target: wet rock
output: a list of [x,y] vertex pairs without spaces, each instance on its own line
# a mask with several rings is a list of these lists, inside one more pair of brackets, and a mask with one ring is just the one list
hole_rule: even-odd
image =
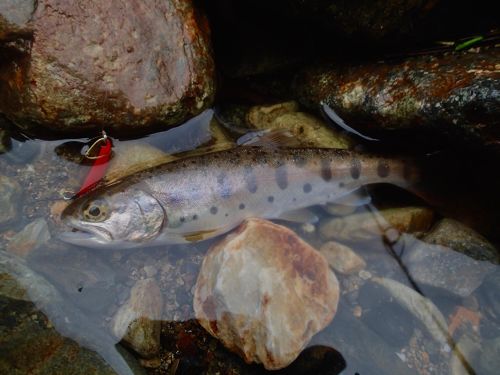
[[360,289],[358,301],[362,309],[361,319],[365,325],[380,336],[388,344],[396,348],[400,348],[406,346],[411,339],[415,325],[415,320],[411,314],[395,301],[392,295],[384,288],[374,283],[367,283]]
[[[467,335],[463,335],[457,342],[456,346],[453,351],[450,362],[450,375],[467,375],[473,373],[482,373],[477,371],[484,365],[478,363],[478,355],[481,349],[481,345],[477,337],[471,337]],[[498,357],[498,352],[496,352],[496,357]],[[485,374],[489,374],[491,372],[485,372]],[[494,370],[491,374],[495,374]]]
[[497,267],[494,263],[498,262],[498,254],[493,246],[488,241],[468,227],[449,219],[442,219],[423,240],[404,253],[403,259],[412,277],[416,282],[445,290],[461,297],[467,297],[479,287],[487,276],[495,271]]
[[349,247],[333,241],[329,241],[322,246],[319,250],[327,260],[329,264],[334,270],[344,274],[350,274],[358,272],[366,267],[366,262]]
[[324,238],[328,239],[347,240],[365,240],[382,236],[392,229],[407,233],[424,232],[430,228],[433,218],[433,211],[424,207],[404,207],[400,208],[391,208],[379,210],[377,214],[370,212],[355,213],[355,214],[343,217],[329,218],[321,222],[320,227],[320,232]]
[[349,138],[337,132],[323,121],[312,115],[302,112],[298,112],[299,108],[296,102],[291,101],[267,106],[256,106],[251,108],[247,115],[247,122],[257,130],[267,129],[274,130],[288,130],[304,147],[348,148],[352,146]]
[[[127,361],[119,353],[110,337],[91,323],[88,318],[67,304],[54,287],[43,278],[28,268],[23,259],[0,250],[0,325],[2,329],[0,333],[0,373],[25,373],[42,374],[55,372],[77,374],[113,374],[117,373],[130,375],[142,373],[131,357],[125,354]],[[81,347],[74,339],[81,343]]]
[[448,337],[448,333],[446,330],[447,324],[446,320],[440,310],[427,298],[423,296],[413,289],[397,281],[386,278],[374,278],[373,281],[383,287],[391,294],[392,298],[422,323],[426,328],[429,333],[436,341],[444,346],[447,345]]
[[25,226],[25,228],[18,233],[12,238],[7,247],[8,251],[9,251],[23,257],[27,257],[33,250],[35,250],[50,240],[51,236],[49,230],[47,222],[43,218],[39,218]]
[[481,344],[481,351],[479,363],[481,368],[485,374],[493,374],[497,372],[500,365],[500,358],[498,354],[500,351],[500,337],[490,340],[484,340]]
[[64,132],[83,132],[105,128],[118,133],[146,132],[154,127],[175,125],[200,112],[211,103],[214,93],[214,66],[210,50],[208,23],[199,10],[195,10],[190,0],[170,0],[159,3],[149,0],[139,6],[114,0],[105,4],[99,1],[91,1],[81,8],[74,3],[55,0],[39,0],[29,22],[34,36],[29,49],[25,53],[11,56],[1,68],[0,91],[0,110],[10,120],[24,129],[34,132],[42,127]]
[[430,232],[425,236],[423,240],[428,243],[447,247],[480,261],[487,261],[498,265],[500,261],[500,253],[488,240],[472,229],[455,220],[445,218],[436,223]]
[[500,268],[497,268],[496,272],[488,276],[475,294],[478,296],[480,309],[482,317],[480,324],[481,332],[481,336],[484,338],[489,338],[500,337]]
[[5,176],[0,175],[0,226],[7,224],[15,220],[18,214],[18,204],[20,199],[21,193],[21,189],[18,183],[10,178]]
[[246,362],[262,363],[266,369],[277,369],[285,367],[295,359],[313,335],[327,325],[335,315],[339,294],[338,282],[323,256],[308,245],[287,228],[259,219],[249,219],[222,241],[212,247],[205,258],[195,287],[194,304],[195,315],[203,327],[211,334],[221,340],[227,348],[240,354]]
[[113,333],[142,357],[149,358],[157,355],[160,348],[161,317],[163,305],[163,301],[160,289],[153,278],[152,279],[139,280],[131,290],[129,299],[120,308],[115,315],[111,323]]
[[36,0],[3,0],[0,6],[0,41],[8,41],[23,37],[27,37],[32,31],[28,24],[28,23],[35,8]]
[[406,375],[415,375],[419,373],[413,368],[409,368],[396,354],[398,349],[390,345],[374,332],[365,325],[364,322],[353,317],[350,311],[341,305],[336,318],[326,329],[318,334],[316,341],[320,341],[324,345],[335,348],[345,359],[347,366],[343,373],[350,374],[377,374]]
[[374,134],[381,130],[409,130],[421,132],[426,131],[442,135],[449,138],[472,142],[493,143],[500,140],[498,129],[498,119],[500,112],[500,74],[498,69],[499,49],[495,48],[477,53],[470,52],[437,56],[421,56],[408,59],[399,63],[389,64],[385,62],[340,67],[335,65],[316,67],[307,70],[296,79],[296,90],[301,102],[312,109],[319,110],[321,101],[328,104],[349,124],[359,130],[368,134]]

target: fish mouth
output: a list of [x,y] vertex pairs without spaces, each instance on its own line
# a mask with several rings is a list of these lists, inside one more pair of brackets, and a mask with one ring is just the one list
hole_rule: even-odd
[[64,242],[71,243],[76,245],[88,247],[101,247],[114,245],[114,240],[112,234],[107,230],[103,228],[83,225],[72,220],[68,223],[72,230],[61,233],[58,238]]

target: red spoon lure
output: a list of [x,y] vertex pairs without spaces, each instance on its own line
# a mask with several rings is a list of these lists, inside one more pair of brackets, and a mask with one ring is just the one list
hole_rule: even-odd
[[[111,157],[112,144],[111,140],[107,136],[103,130],[102,134],[102,138],[100,138],[87,150],[86,157],[94,160],[90,170],[85,179],[80,189],[73,197],[76,198],[81,196],[91,190],[104,176],[108,167],[108,163]],[[99,147],[99,151],[97,156],[89,156],[89,154],[94,147]]]

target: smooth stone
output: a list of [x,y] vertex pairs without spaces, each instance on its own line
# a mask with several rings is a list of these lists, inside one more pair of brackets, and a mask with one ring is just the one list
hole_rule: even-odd
[[319,250],[327,260],[332,269],[343,274],[349,274],[356,273],[366,267],[366,262],[349,247],[334,241],[329,241],[322,246]]
[[7,224],[13,221],[17,218],[18,214],[18,205],[20,200],[21,194],[21,189],[18,183],[14,180],[6,176],[0,175],[0,226]]
[[268,129],[272,131],[276,131],[285,130],[290,132],[299,143],[305,147],[337,148],[342,149],[349,148],[353,145],[349,138],[338,132],[318,118],[310,114],[298,111],[298,104],[292,101],[266,106],[258,106],[250,108],[247,117],[248,123],[258,130]]
[[415,319],[411,314],[393,299],[391,294],[384,288],[374,283],[369,282],[363,285],[359,292],[358,301],[362,309],[361,319],[367,327],[376,333],[388,344],[397,348],[405,347],[412,337],[415,326]]
[[194,309],[196,318],[209,333],[220,340],[226,348],[239,354],[248,363],[262,363],[266,369],[278,369],[286,367],[297,357],[313,335],[325,327],[334,317],[339,297],[338,281],[322,255],[302,240],[289,229],[262,219],[248,219],[237,229],[211,248],[204,259],[194,291]]
[[437,223],[430,233],[424,237],[422,242],[419,242],[405,252],[402,259],[415,282],[441,289],[461,297],[467,297],[479,287],[487,276],[491,274],[497,269],[498,255],[497,251],[488,241],[471,229],[455,221],[448,219],[444,219]]
[[462,224],[456,220],[445,218],[436,223],[432,229],[423,239],[427,243],[444,246],[464,254],[474,259],[481,261],[488,261],[495,264],[499,264],[500,260],[500,252],[485,238],[474,230]]
[[27,225],[11,239],[7,246],[7,250],[20,256],[27,257],[30,253],[46,243],[51,237],[46,219],[38,218]]
[[113,0],[103,3],[97,0],[87,1],[84,8],[75,3],[56,0],[39,0],[32,3],[29,25],[29,48],[7,57],[1,73],[4,90],[0,91],[0,110],[7,118],[25,131],[42,132],[43,128],[62,133],[91,132],[103,129],[111,130],[113,135],[122,134],[142,133],[179,124],[199,113],[212,103],[214,95],[214,63],[211,52],[208,22],[201,9],[195,8],[191,0],[143,1],[139,7],[132,3]]
[[394,208],[390,208],[379,210],[376,215],[370,212],[357,213],[343,217],[327,218],[320,223],[320,232],[323,237],[327,239],[344,240],[367,240],[384,235],[391,230],[407,233],[425,232],[431,227],[434,215],[432,210],[424,207],[413,207]]
[[141,356],[145,358],[150,358],[156,356],[160,349],[161,318],[163,306],[163,298],[159,287],[154,279],[145,279],[137,281],[130,293],[129,299],[122,305],[113,318],[111,324],[112,330],[115,336],[121,339],[123,343],[131,348]]
[[498,338],[488,340],[484,340],[481,344],[481,351],[479,363],[481,368],[485,374],[493,374],[497,372],[500,367],[500,355],[499,357],[500,349],[500,337],[496,337]]
[[388,132],[397,130],[412,131],[412,135],[430,134],[425,138],[430,142],[439,141],[439,135],[451,141],[460,141],[472,143],[491,144],[499,141],[497,120],[500,113],[499,91],[500,87],[500,74],[498,70],[499,52],[498,47],[469,52],[441,54],[434,56],[425,55],[407,58],[397,63],[375,62],[345,67],[334,64],[327,64],[307,69],[297,77],[295,90],[302,104],[316,111],[320,109],[320,103],[324,103],[332,107],[344,121],[362,133],[377,137],[388,137]]

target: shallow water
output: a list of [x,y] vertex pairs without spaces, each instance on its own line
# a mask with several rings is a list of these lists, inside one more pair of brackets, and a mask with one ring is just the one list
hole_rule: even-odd
[[[500,236],[497,231],[498,199],[494,193],[498,183],[488,170],[497,163],[484,155],[458,156],[452,153],[451,158],[443,157],[434,167],[444,169],[464,184],[459,186],[451,179],[439,185],[441,207],[435,209],[434,218],[418,218],[426,223],[411,225],[398,222],[406,220],[404,208],[428,206],[421,199],[394,187],[377,187],[370,189],[371,203],[357,207],[338,205],[327,211],[321,207],[312,207],[319,220],[318,224],[291,224],[281,221],[317,249],[332,239],[347,245],[366,262],[366,266],[349,274],[335,272],[340,284],[340,298],[338,310],[332,322],[314,337],[298,360],[280,373],[411,374],[494,374],[495,357],[491,350],[500,339],[499,268],[488,260],[474,261],[468,256],[453,250],[449,258],[436,257],[436,262],[448,262],[460,275],[450,275],[453,283],[469,285],[468,277],[480,280],[477,287],[466,296],[458,296],[451,291],[456,285],[430,286],[420,282],[414,273],[423,271],[407,263],[408,255],[418,247],[430,247],[422,240],[429,227],[447,215],[477,229],[498,249]],[[85,139],[50,140],[23,140],[13,140],[11,151],[0,155],[0,174],[18,183],[22,193],[18,198],[2,204],[12,205],[18,214],[0,228],[0,263],[21,264],[12,275],[27,289],[31,299],[61,334],[96,352],[118,373],[133,373],[114,346],[122,338],[113,336],[110,328],[113,318],[139,280],[153,279],[162,293],[161,309],[162,333],[159,361],[143,361],[151,373],[264,373],[264,368],[247,364],[227,351],[196,324],[192,305],[193,290],[204,255],[220,238],[191,244],[130,250],[115,249],[107,251],[77,247],[58,241],[57,234],[62,230],[59,216],[69,197],[76,192],[89,169],[89,163],[82,155],[92,141]],[[210,131],[213,112],[209,110],[180,127],[140,139],[114,140],[115,160],[121,154],[128,155],[131,146],[144,146],[138,152],[143,154],[148,145],[169,154],[179,154],[200,147],[213,147],[217,145]],[[45,220],[51,235],[49,240],[42,224],[24,238],[17,236],[26,226],[40,218]],[[387,208],[402,208],[403,217],[393,226],[387,216]],[[10,349],[0,356],[19,354],[9,341],[9,335],[0,334],[2,344]],[[35,283],[26,274],[30,269],[44,278]],[[380,279],[400,282],[392,290]],[[459,168],[448,160],[463,160],[468,162]],[[394,228],[406,225],[412,233],[402,233]],[[443,316],[446,326],[442,326],[436,314],[434,308]],[[404,286],[416,292],[414,297]],[[475,266],[480,270],[468,273]],[[7,363],[13,358],[3,358]]]

